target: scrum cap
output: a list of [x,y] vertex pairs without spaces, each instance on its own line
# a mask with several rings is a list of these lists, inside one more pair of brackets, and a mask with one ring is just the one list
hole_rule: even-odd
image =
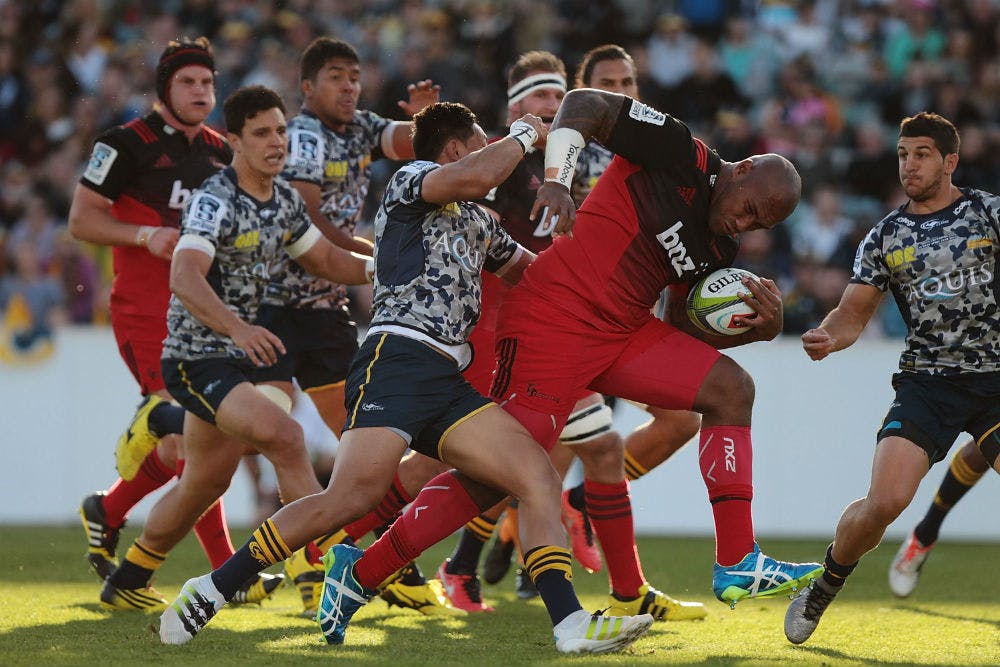
[[215,74],[214,59],[209,41],[204,36],[193,41],[185,39],[170,42],[161,55],[156,70],[156,89],[157,95],[169,108],[169,82],[175,72],[188,65],[199,65],[207,68]]

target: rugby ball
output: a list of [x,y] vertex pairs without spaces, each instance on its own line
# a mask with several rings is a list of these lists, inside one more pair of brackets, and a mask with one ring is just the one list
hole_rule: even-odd
[[686,303],[688,316],[697,327],[706,333],[718,335],[736,335],[744,332],[747,326],[743,320],[754,315],[756,311],[739,298],[738,294],[748,294],[749,290],[742,282],[743,276],[758,277],[751,272],[741,269],[726,267],[712,272],[696,282],[689,292]]

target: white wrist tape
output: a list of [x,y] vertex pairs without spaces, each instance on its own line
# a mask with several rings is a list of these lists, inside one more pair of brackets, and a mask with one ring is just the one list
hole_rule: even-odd
[[581,133],[575,129],[563,127],[549,132],[546,141],[544,167],[545,181],[555,181],[570,189],[575,171],[576,162],[579,155],[586,143]]
[[140,226],[135,235],[135,243],[137,246],[144,247],[148,245],[148,242],[158,228],[154,226]]
[[368,258],[365,262],[365,273],[367,277],[368,281],[374,283],[375,263],[373,258]]
[[531,146],[538,140],[538,132],[528,123],[520,119],[515,121],[510,127],[509,136],[519,142],[525,154]]

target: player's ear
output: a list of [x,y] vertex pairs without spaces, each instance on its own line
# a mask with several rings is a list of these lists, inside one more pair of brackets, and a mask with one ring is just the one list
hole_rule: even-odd
[[300,90],[304,96],[311,95],[313,91],[314,85],[311,79],[307,78],[300,82]]

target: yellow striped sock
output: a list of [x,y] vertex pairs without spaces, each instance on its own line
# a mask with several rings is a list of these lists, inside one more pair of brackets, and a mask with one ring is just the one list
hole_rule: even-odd
[[979,472],[972,469],[966,462],[961,454],[961,449],[953,457],[950,466],[951,473],[960,484],[969,487],[974,486],[985,473],[985,471]]
[[552,570],[562,572],[568,582],[573,580],[571,553],[565,548],[553,546],[541,546],[531,550],[525,557],[525,568],[533,582],[544,572]]
[[126,553],[125,559],[138,566],[151,572],[158,570],[165,560],[166,554],[161,553],[154,551],[143,545],[136,539],[133,544]]
[[253,533],[247,546],[254,559],[266,567],[288,559],[292,553],[279,533],[272,519],[268,519]]
[[465,529],[469,531],[475,538],[484,543],[488,541],[493,534],[496,528],[497,522],[481,515],[471,520],[465,525]]
[[624,453],[624,462],[626,477],[628,481],[633,481],[642,477],[650,471],[641,464],[626,450]]
[[340,530],[326,535],[316,539],[314,543],[320,551],[320,552],[325,554],[332,546],[342,543],[348,536],[347,532],[342,529]]

